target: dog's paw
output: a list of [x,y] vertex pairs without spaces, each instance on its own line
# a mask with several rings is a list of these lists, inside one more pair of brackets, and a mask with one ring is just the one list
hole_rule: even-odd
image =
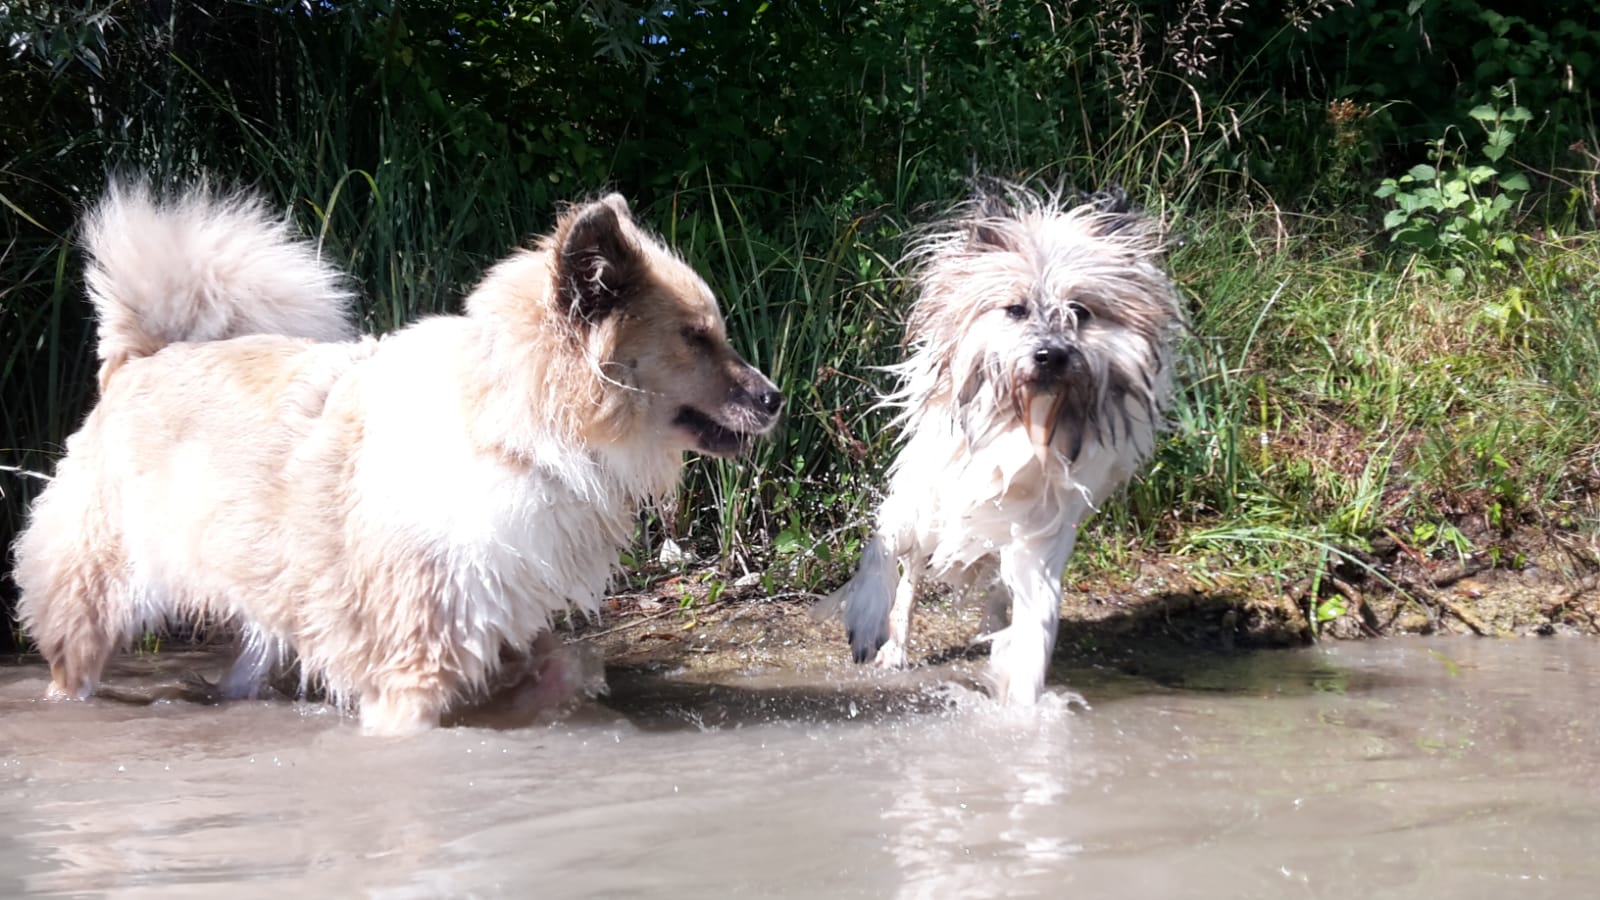
[[891,670],[905,669],[908,665],[908,657],[905,645],[894,641],[890,641],[883,644],[878,650],[874,659],[874,664],[877,668]]
[[1042,674],[1036,676],[1031,673],[1011,671],[1002,665],[990,665],[987,681],[992,698],[1006,706],[1026,708],[1035,706],[1043,692],[1043,678]]
[[867,633],[850,628],[847,632],[847,638],[851,646],[854,661],[859,664],[866,663],[875,659],[881,649],[887,641],[887,636],[880,632]]

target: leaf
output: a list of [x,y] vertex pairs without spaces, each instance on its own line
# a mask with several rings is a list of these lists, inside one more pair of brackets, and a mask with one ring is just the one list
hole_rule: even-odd
[[1332,596],[1319,603],[1316,609],[1316,615],[1318,623],[1324,623],[1343,616],[1347,611],[1347,604],[1342,596]]
[[1408,173],[1412,178],[1422,181],[1431,181],[1436,177],[1437,173],[1434,167],[1426,164],[1419,164],[1412,167]]
[[54,234],[54,232],[26,212],[8,197],[4,193],[0,193],[0,204],[3,204],[10,209],[17,215],[40,229],[49,233]]
[[1501,188],[1508,191],[1528,191],[1531,187],[1528,179],[1525,174],[1519,172],[1508,175],[1501,178],[1498,183]]
[[1400,229],[1395,231],[1392,238],[1395,242],[1409,244],[1423,250],[1428,250],[1438,245],[1438,237],[1430,222],[1413,222]]
[[1385,230],[1394,230],[1406,222],[1410,216],[1404,209],[1395,209],[1389,211],[1385,216],[1383,222],[1383,226]]
[[791,526],[783,530],[774,538],[773,545],[774,552],[780,555],[788,555],[798,551],[800,544],[800,534]]
[[1498,110],[1491,106],[1485,104],[1476,107],[1469,111],[1468,116],[1479,121],[1490,122],[1495,121],[1500,118],[1500,114]]

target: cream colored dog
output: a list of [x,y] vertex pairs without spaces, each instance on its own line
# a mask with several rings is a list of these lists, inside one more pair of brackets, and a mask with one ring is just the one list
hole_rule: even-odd
[[256,200],[196,190],[162,203],[141,187],[114,187],[87,223],[88,283],[99,320],[100,400],[68,448],[15,547],[21,625],[50,663],[54,696],[90,697],[113,650],[173,617],[230,621],[243,635],[243,651],[223,684],[231,696],[251,696],[274,667],[297,658],[304,683],[359,711],[365,730],[388,735],[433,727],[447,710],[482,697],[500,674],[501,660],[548,649],[552,617],[569,608],[592,614],[643,505],[674,490],[685,450],[730,456],[774,424],[783,399],[772,383],[732,351],[712,292],[684,262],[636,225],[620,195],[571,208],[548,236],[496,265],[465,301],[466,315],[428,318],[383,338],[356,339],[340,277]]

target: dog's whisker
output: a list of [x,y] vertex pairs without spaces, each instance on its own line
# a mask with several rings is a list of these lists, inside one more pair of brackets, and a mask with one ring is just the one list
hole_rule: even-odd
[[627,368],[625,364],[617,361],[603,361],[592,355],[586,354],[586,360],[589,364],[596,378],[600,380],[607,385],[623,391],[650,397],[658,397],[665,396],[662,392],[649,390],[621,381],[606,373],[606,367]]
[[16,466],[6,465],[0,465],[0,472],[5,472],[27,478],[48,482],[52,480],[52,476],[48,474],[31,470]]

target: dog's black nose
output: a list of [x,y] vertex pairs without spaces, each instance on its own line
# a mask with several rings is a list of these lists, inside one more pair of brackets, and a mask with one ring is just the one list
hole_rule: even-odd
[[761,409],[768,414],[775,415],[781,410],[785,398],[780,391],[774,389],[757,395],[757,402]]
[[1064,344],[1047,344],[1036,349],[1032,357],[1040,371],[1053,372],[1059,372],[1065,369],[1072,352],[1072,348]]

